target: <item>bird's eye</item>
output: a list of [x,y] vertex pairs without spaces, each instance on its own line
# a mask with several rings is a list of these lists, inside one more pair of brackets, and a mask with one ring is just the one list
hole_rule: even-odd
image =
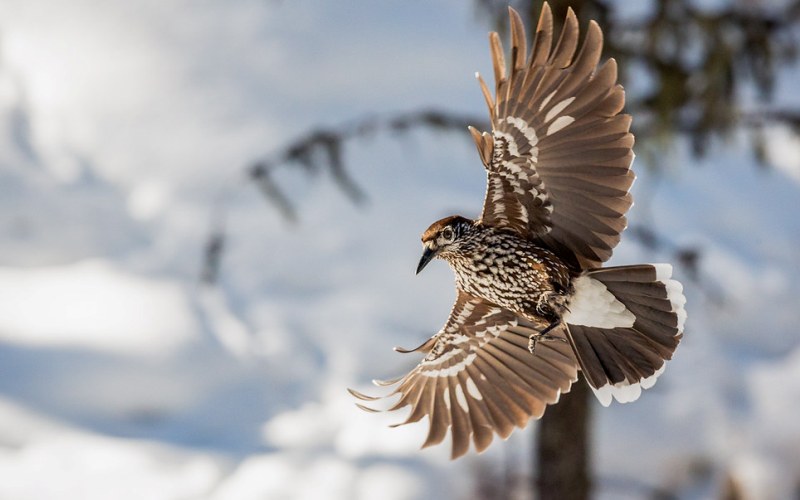
[[454,231],[450,228],[448,227],[443,230],[441,234],[442,236],[446,241],[451,242],[454,240]]

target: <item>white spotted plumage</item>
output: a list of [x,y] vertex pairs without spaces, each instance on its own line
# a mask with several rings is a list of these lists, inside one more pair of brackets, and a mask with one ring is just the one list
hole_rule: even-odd
[[[539,418],[577,379],[579,368],[602,404],[632,401],[655,382],[680,341],[686,317],[682,289],[667,266],[642,265],[604,268],[626,225],[626,214],[631,205],[633,143],[629,116],[622,113],[625,93],[617,83],[616,64],[612,59],[601,65],[602,33],[596,23],[589,21],[580,51],[578,21],[569,9],[560,37],[554,37],[552,14],[545,2],[530,55],[521,18],[510,9],[512,49],[508,65],[497,33],[490,34],[495,80],[494,93],[477,74],[492,122],[489,133],[469,128],[488,176],[481,218],[473,221],[456,215],[433,223],[423,234],[424,251],[417,273],[435,257],[446,260],[455,273],[457,297],[444,328],[413,351],[426,354],[419,364],[404,377],[377,385],[394,385],[397,400],[388,410],[411,406],[411,412],[401,425],[428,418],[428,435],[423,446],[439,443],[450,433],[453,458],[465,454],[472,443],[480,453],[496,435],[506,439],[515,427],[524,427],[531,418]],[[382,399],[351,391],[362,402]]]

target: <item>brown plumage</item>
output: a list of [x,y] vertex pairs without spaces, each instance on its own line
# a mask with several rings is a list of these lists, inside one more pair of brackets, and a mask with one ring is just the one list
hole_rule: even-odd
[[[487,172],[487,191],[480,220],[452,216],[433,223],[422,235],[424,251],[417,273],[436,257],[446,260],[455,273],[457,300],[443,329],[416,349],[398,351],[425,353],[423,361],[405,377],[378,385],[394,385],[399,399],[389,410],[412,407],[406,424],[428,417],[430,430],[424,446],[440,443],[450,432],[454,459],[468,451],[470,439],[479,452],[487,448],[496,433],[505,439],[515,427],[524,427],[531,418],[538,418],[568,390],[581,371],[602,404],[632,401],[655,382],[680,341],[686,316],[681,284],[671,279],[671,266],[664,264],[602,268],[620,239],[632,201],[629,191],[635,177],[630,169],[633,157],[629,115],[621,114],[625,93],[616,80],[616,64],[613,59],[598,67],[603,37],[597,24],[590,21],[582,48],[578,49],[578,21],[570,9],[558,40],[554,38],[550,7],[545,3],[529,54],[523,24],[517,13],[510,8],[512,48],[508,68],[498,34],[489,34],[496,86],[494,96],[479,76],[491,118],[492,133],[469,128]],[[382,399],[350,391],[363,402]]]

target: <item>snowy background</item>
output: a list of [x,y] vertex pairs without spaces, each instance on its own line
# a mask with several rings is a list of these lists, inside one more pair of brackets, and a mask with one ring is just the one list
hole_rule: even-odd
[[[419,452],[425,425],[388,430],[402,415],[369,415],[356,409],[345,387],[368,390],[368,380],[403,374],[415,361],[390,351],[395,344],[412,348],[440,328],[454,299],[451,272],[440,262],[415,278],[420,233],[432,221],[455,212],[476,216],[485,190],[482,168],[467,135],[412,133],[400,138],[382,135],[348,144],[347,163],[369,200],[356,207],[323,175],[312,179],[286,168],[279,180],[298,207],[300,223],[289,225],[246,179],[244,167],[316,124],[332,126],[365,115],[438,107],[482,116],[485,109],[473,72],[490,73],[486,31],[471,2],[356,2],[0,0],[0,499],[85,499],[470,498],[486,471],[527,470],[533,424],[482,455],[449,462],[447,445]],[[657,176],[639,164],[631,224],[648,225],[677,245],[700,251],[700,282],[676,268],[689,300],[686,338],[659,383],[635,404],[595,408],[594,458],[597,494],[605,498],[639,498],[661,490],[686,498],[712,498],[731,479],[751,498],[787,498],[798,494],[800,458],[800,141],[784,129],[773,129],[768,146],[775,170],[756,168],[743,141],[716,144],[701,163],[678,145]],[[217,286],[204,286],[199,279],[207,237],[224,220],[227,238]],[[652,252],[628,236],[611,262],[619,264],[674,259],[673,254]],[[781,73],[776,96],[781,104],[800,107],[797,69]]]

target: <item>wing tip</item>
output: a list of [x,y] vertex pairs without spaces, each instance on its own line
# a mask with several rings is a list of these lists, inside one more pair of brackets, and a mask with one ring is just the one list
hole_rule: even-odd
[[510,5],[507,8],[510,18],[515,18],[520,20],[521,22],[521,18],[518,12]]
[[365,401],[375,401],[381,399],[380,397],[370,396],[362,393],[351,388],[347,388],[348,393],[350,394],[354,397],[360,400]]
[[547,30],[552,28],[552,10],[548,2],[543,2],[537,27],[537,32]]
[[387,387],[395,384],[399,382],[403,377],[404,376],[400,376],[395,378],[386,380],[376,379],[371,380],[372,384],[378,387]]
[[382,411],[377,409],[366,406],[359,403],[355,403],[355,406],[362,410],[363,411],[370,413],[379,413]]

